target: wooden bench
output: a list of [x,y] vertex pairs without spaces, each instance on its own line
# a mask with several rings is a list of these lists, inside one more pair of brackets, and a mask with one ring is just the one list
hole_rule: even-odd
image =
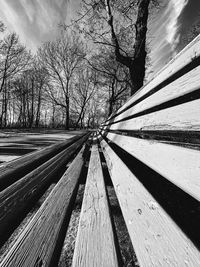
[[138,92],[102,125],[98,135],[102,136],[101,146],[104,152],[111,177],[127,226],[140,266],[200,266],[200,233],[198,225],[200,221],[200,130],[200,35],[180,53],[152,80]]
[[[113,221],[103,168],[107,168],[113,186],[115,190],[128,232],[140,266],[200,266],[200,233],[199,229],[200,215],[200,115],[200,36],[198,36],[144,87],[132,97],[116,113],[111,115],[93,136],[86,142],[88,135],[79,138],[68,147],[51,157],[40,166],[25,175],[20,176],[0,193],[0,230],[3,237],[8,230],[7,223],[17,219],[17,213],[25,214],[32,202],[42,190],[56,175],[60,167],[59,163],[66,164],[75,151],[79,151],[65,172],[42,205],[23,231],[0,264],[1,267],[22,266],[56,266],[58,261],[70,218],[77,191],[83,175],[83,166],[87,165],[89,145],[93,137],[82,206],[72,265],[73,267],[108,266],[123,266],[118,239],[116,233],[116,227]],[[102,163],[102,155],[106,161]]]

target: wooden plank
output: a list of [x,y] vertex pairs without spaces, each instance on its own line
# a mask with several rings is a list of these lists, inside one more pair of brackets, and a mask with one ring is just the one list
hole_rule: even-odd
[[0,167],[0,191],[1,191],[19,179],[25,175],[29,172],[33,170],[46,161],[69,146],[77,140],[81,138],[84,135],[79,135],[69,139],[64,142],[60,142],[48,147],[38,151],[29,154],[19,158],[1,166]]
[[86,135],[57,155],[41,166],[7,188],[0,193],[0,246],[7,239],[11,231],[16,225],[17,222],[20,217],[23,217],[32,206],[32,202],[36,201],[41,194],[47,186],[51,184],[52,180],[56,178],[57,173],[66,163],[77,150],[86,140],[89,137]]
[[107,138],[144,163],[153,169],[167,179],[195,198],[200,201],[200,151],[162,143],[140,139],[132,137],[118,135],[109,133]]
[[174,222],[139,181],[104,140],[101,141],[101,146],[104,152],[108,168],[123,214],[140,266],[152,267],[155,266],[200,266],[200,253],[198,250],[189,239],[177,226]]
[[126,111],[121,114],[114,119],[114,122],[118,121],[131,115],[134,115],[138,113],[153,107],[157,105],[160,105],[175,98],[185,95],[185,94],[190,93],[200,88],[200,66],[199,66],[173,82],[166,86],[162,89],[154,94],[145,99]]
[[65,234],[62,229],[64,223],[64,228],[67,228],[66,221],[66,217],[70,217],[74,196],[76,195],[80,174],[83,164],[83,153],[84,149],[82,149],[73,161],[68,169],[54,188],[46,200],[33,218],[24,230],[3,261],[0,265],[2,267],[9,267],[13,266],[17,267],[26,266],[57,266],[54,258],[55,254],[54,253],[60,238],[63,239]]
[[156,73],[156,77],[153,77],[153,79],[143,87],[134,95],[119,109],[117,113],[121,112],[123,110],[152,90],[158,85],[164,81],[175,73],[182,68],[191,62],[196,58],[200,56],[200,52],[199,48],[200,44],[200,35],[199,35],[190,43],[178,54],[158,73]]
[[73,260],[72,266],[75,267],[106,266],[118,266],[117,256],[115,246],[114,239],[111,222],[110,220],[106,194],[99,154],[98,148],[95,144],[92,148],[91,156],[84,197],[81,213]]
[[135,118],[126,121],[122,121],[118,123],[111,125],[110,128],[112,130],[151,130],[174,130],[195,131],[200,130],[200,99],[199,99],[180,105],[179,105],[152,113]]

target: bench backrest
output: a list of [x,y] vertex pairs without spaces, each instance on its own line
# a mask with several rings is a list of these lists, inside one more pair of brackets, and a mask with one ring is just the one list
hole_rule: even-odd
[[110,116],[100,128],[99,135],[103,149],[113,184],[115,188],[131,239],[141,266],[198,266],[200,262],[200,233],[197,222],[200,218],[199,202],[200,198],[200,130],[200,36],[198,36],[157,74],[154,78],[132,97],[114,114]]

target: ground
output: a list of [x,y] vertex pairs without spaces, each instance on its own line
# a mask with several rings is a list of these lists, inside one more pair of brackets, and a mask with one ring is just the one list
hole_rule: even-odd
[[75,131],[57,130],[37,129],[29,130],[25,129],[21,130],[17,129],[7,130],[0,130],[0,163],[9,161],[17,158],[27,153],[29,153],[38,149],[41,149],[45,147],[53,144],[57,142],[63,141],[76,135],[76,134],[80,134],[84,131]]

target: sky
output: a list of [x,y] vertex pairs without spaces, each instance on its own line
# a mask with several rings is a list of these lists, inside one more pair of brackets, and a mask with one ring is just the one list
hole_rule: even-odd
[[[19,35],[22,42],[28,46],[32,51],[36,51],[37,47],[41,45],[43,42],[54,39],[58,34],[59,30],[58,25],[61,22],[69,23],[79,6],[81,0],[0,0],[0,17],[10,31],[15,31]],[[162,7],[151,23],[152,40],[150,44],[150,50],[151,68],[153,69],[154,73],[167,63],[179,50],[182,37],[190,30],[190,26],[197,18],[200,13],[200,0],[160,0]]]
[[16,0],[0,0],[0,18],[4,22],[9,31],[14,31],[19,35],[22,42],[27,45],[27,47],[34,51],[43,42],[54,39],[57,35],[59,30],[57,25],[61,22],[65,22],[68,23],[72,17],[78,7],[80,0]]
[[188,5],[188,0],[172,0],[163,2],[164,6],[159,14],[152,23],[153,40],[151,44],[151,57],[153,60],[153,64],[157,70],[161,65],[167,63],[168,60],[176,54],[176,49],[179,42],[180,35],[179,32],[179,18],[184,9]]
[[150,57],[152,61],[151,63],[155,75],[157,71],[158,71],[183,48],[187,44],[181,42],[191,29],[192,25],[195,24],[200,17],[200,0],[162,0],[163,7],[152,23],[152,31],[153,39],[150,45],[151,47],[151,53]]

